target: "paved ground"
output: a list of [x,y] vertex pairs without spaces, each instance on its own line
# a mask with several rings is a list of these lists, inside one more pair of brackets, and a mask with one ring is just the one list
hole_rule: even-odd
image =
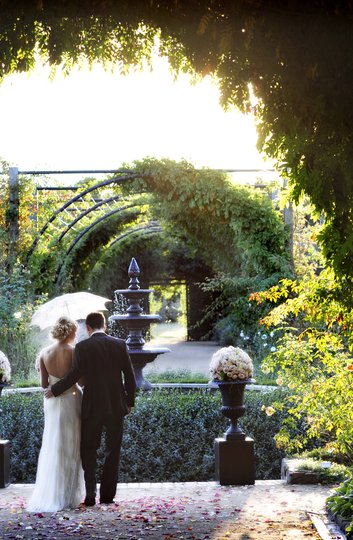
[[185,341],[185,329],[176,323],[169,324],[157,324],[153,329],[153,338],[146,344],[149,345],[169,348],[170,352],[158,356],[154,362],[146,366],[143,373],[147,376],[150,371],[161,372],[165,371],[186,370],[193,373],[199,373],[209,376],[209,366],[213,353],[220,348],[216,342],[201,342]]
[[150,371],[158,372],[184,370],[194,373],[200,373],[209,377],[209,366],[213,353],[220,348],[218,345],[212,342],[190,342],[168,343],[159,344],[159,346],[170,348],[170,352],[158,356],[154,362],[146,366],[143,372],[147,375]]
[[[334,531],[329,532],[327,519],[324,510],[326,497],[332,492],[331,488],[322,486],[288,485],[280,480],[257,481],[254,486],[221,486],[215,482],[195,483],[123,484],[119,485],[114,505],[97,505],[91,508],[82,507],[78,509],[44,514],[27,513],[24,508],[32,490],[32,485],[12,485],[0,491],[0,501],[1,539],[61,539],[66,538],[79,539],[160,540],[206,540],[299,539],[344,538]],[[313,524],[309,515],[322,525],[321,536]]]

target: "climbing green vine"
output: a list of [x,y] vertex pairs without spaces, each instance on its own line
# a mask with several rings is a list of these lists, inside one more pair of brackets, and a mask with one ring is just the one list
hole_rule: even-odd
[[[70,288],[70,281],[81,281],[93,268],[119,234],[143,224],[158,222],[171,237],[182,239],[197,258],[202,259],[214,272],[221,272],[229,275],[267,277],[273,274],[285,275],[289,268],[289,255],[287,247],[287,232],[282,218],[267,196],[256,193],[250,189],[232,184],[225,173],[204,169],[198,170],[188,163],[165,160],[146,159],[125,167],[134,175],[131,180],[110,184],[98,191],[97,197],[120,196],[116,204],[117,212],[105,219],[103,210],[102,218],[94,226],[95,213],[84,213],[73,229],[69,229],[62,241],[57,242],[61,217],[57,216],[51,223],[50,216],[62,203],[62,196],[51,192],[37,211],[38,230],[49,219],[49,224],[32,253],[29,266],[32,271],[37,290],[44,285],[47,292],[54,285],[59,267],[61,285]],[[30,234],[38,234],[32,222],[23,230],[21,240],[28,247]],[[90,179],[81,183],[82,191],[94,185],[94,180]],[[34,202],[29,199],[29,189],[23,203],[30,207]],[[81,229],[85,234],[76,242]],[[119,212],[119,205],[127,209]],[[72,195],[64,194],[67,200]],[[70,257],[65,256],[70,249]]]

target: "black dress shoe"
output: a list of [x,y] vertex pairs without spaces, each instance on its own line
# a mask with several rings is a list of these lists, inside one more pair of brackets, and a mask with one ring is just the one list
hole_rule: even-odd
[[95,502],[95,497],[91,496],[86,496],[85,500],[84,501],[84,505],[87,506],[94,506],[96,501]]

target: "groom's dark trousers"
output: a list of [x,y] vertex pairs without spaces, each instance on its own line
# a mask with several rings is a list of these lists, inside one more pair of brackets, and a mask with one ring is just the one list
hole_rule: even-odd
[[104,427],[106,434],[105,457],[101,479],[100,498],[101,502],[111,502],[115,496],[116,490],[124,417],[128,412],[128,407],[134,407],[136,385],[133,369],[125,341],[107,335],[102,331],[96,331],[89,338],[78,343],[75,348],[73,367],[63,379],[52,386],[53,395],[57,396],[69,388],[80,379],[84,379],[82,406],[81,445],[81,455],[86,487],[86,498],[94,498],[96,494],[96,468],[97,450],[100,446],[102,433]]

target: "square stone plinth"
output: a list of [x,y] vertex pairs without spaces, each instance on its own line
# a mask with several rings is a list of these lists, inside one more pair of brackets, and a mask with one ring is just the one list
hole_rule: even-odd
[[255,483],[255,467],[254,444],[254,440],[248,437],[242,440],[227,440],[223,438],[216,438],[214,442],[215,454],[215,476],[217,481],[222,485],[251,485]]
[[7,440],[0,440],[0,488],[6,488],[10,483],[10,442]]

